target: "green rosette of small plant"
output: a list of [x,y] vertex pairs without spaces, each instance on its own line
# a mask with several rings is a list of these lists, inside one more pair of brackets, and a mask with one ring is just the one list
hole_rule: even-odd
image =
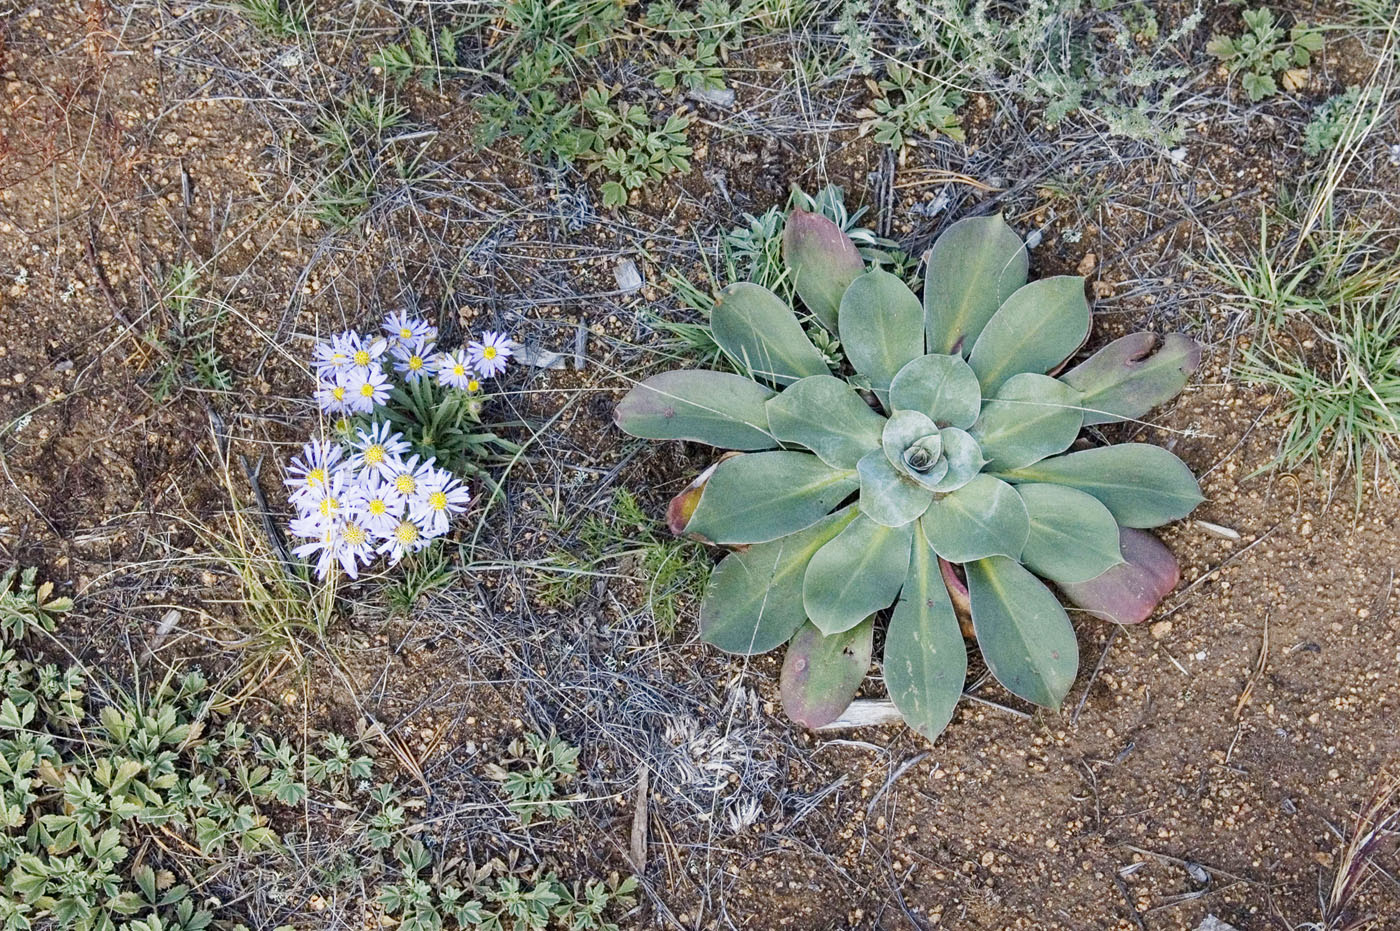
[[[1090,332],[1091,314],[1082,277],[1060,276],[1028,281],[1028,254],[1021,240],[1000,217],[966,218],[949,226],[924,257],[921,298],[897,275],[867,263],[840,225],[797,208],[786,219],[781,250],[789,283],[811,318],[805,320],[780,295],[748,281],[721,290],[712,310],[710,332],[735,372],[694,369],[663,372],[636,385],[616,408],[616,424],[635,437],[699,442],[730,451],[670,503],[672,530],[732,550],[714,570],[700,608],[700,637],[727,652],[750,655],[788,645],[779,687],[786,714],[809,728],[832,722],[847,708],[869,670],[876,623],[887,621],[882,668],[888,694],[908,725],[932,740],[946,727],[963,692],[967,666],[966,636],[974,637],[989,670],[1011,693],[1043,707],[1059,707],[1078,673],[1078,647],[1071,619],[1050,586],[1089,615],[1123,624],[1143,621],[1179,580],[1179,568],[1167,548],[1145,530],[1183,518],[1203,499],[1191,470],[1171,452],[1148,444],[1095,445],[1082,436],[1085,427],[1139,418],[1179,393],[1199,364],[1200,347],[1182,334],[1122,336],[1068,369]],[[803,325],[825,346],[839,339],[845,361],[833,366]]]

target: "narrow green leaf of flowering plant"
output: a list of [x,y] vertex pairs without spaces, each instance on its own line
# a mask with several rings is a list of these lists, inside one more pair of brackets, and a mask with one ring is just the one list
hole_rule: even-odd
[[993,676],[1013,694],[1044,707],[1057,708],[1071,687],[1078,669],[1078,648],[1074,630],[1065,611],[1051,591],[1015,560],[996,556],[965,565],[973,624],[980,650]]
[[942,478],[931,486],[934,491],[944,493],[951,492],[965,485],[978,475],[985,463],[981,448],[975,438],[965,431],[954,427],[940,429],[944,460],[948,463],[948,470]]
[[813,525],[859,487],[856,471],[833,469],[813,455],[804,452],[779,450],[737,456],[720,462],[706,484],[685,531],[716,544],[731,545],[767,542]]
[[997,310],[1027,279],[1029,259],[1021,239],[999,216],[965,218],[951,225],[937,240],[927,254],[923,300],[928,352],[966,355],[988,321]]
[[1155,407],[1178,395],[1201,362],[1201,347],[1194,339],[1175,333],[1160,337],[1155,333],[1139,332],[1118,339],[1099,350],[1082,363],[1061,376],[1061,380],[1080,392],[1086,426],[1142,417]]
[[830,375],[813,375],[793,383],[767,403],[768,422],[774,437],[783,443],[800,445],[809,449],[831,467],[852,469],[866,452],[879,445],[885,418],[871,408],[849,384]]
[[890,404],[893,411],[910,410],[924,414],[941,426],[968,428],[976,421],[982,402],[980,385],[975,374],[965,360],[955,355],[930,354],[913,359],[901,368],[892,381],[889,393]]
[[900,278],[882,269],[873,269],[853,280],[843,295],[839,313],[839,336],[848,358],[857,371],[869,378],[873,389],[883,400],[894,377],[905,364],[923,354],[922,310],[918,299]]
[[968,362],[977,374],[985,397],[992,397],[1003,382],[1013,375],[1024,372],[1044,373],[1054,368],[1070,356],[1087,339],[1092,315],[1084,291],[1084,280],[1077,276],[1056,276],[1031,282],[1013,293],[987,323],[972,347]]
[[913,536],[914,523],[895,528],[881,525],[862,514],[814,554],[804,576],[803,599],[808,618],[825,634],[833,634],[853,627],[866,617],[887,607],[894,601],[907,573]]
[[1030,531],[1030,524],[1026,506],[1014,488],[1005,482],[985,474],[979,474],[957,490],[937,498],[929,507],[920,522],[928,542],[940,557],[954,563],[964,563],[996,555],[1019,559]]
[[738,282],[720,291],[711,314],[711,330],[714,340],[735,362],[744,367],[755,377],[779,385],[786,385],[806,376],[829,373],[825,359],[807,337],[793,311],[774,293],[752,282]]
[[1060,584],[1085,582],[1124,562],[1119,545],[1119,528],[1111,513],[1099,500],[1084,492],[1061,485],[1028,482],[1015,487],[1024,502],[1030,519],[1030,533],[1021,554],[1021,562],[1039,576]]
[[775,394],[772,390],[740,375],[706,370],[674,370],[653,376],[635,386],[616,407],[613,417],[617,426],[630,435],[649,439],[694,441],[726,449],[747,450],[771,449],[778,445],[769,430],[765,402]]
[[921,531],[915,530],[910,567],[889,624],[884,645],[883,671],[888,694],[908,725],[932,742],[950,722],[966,681],[967,651],[950,597],[943,581],[936,556]]
[[857,470],[860,480],[860,511],[878,523],[893,527],[901,526],[918,518],[928,508],[934,497],[932,490],[911,480],[906,474],[895,469],[880,448],[866,454],[858,463]]
[[1086,582],[1060,584],[1061,590],[1073,604],[1100,619],[1122,624],[1141,623],[1149,617],[1161,601],[1180,582],[1180,569],[1171,551],[1151,533],[1122,527],[1119,543],[1125,562]]
[[838,315],[841,298],[851,281],[865,271],[864,263],[856,246],[837,224],[821,215],[795,208],[785,222],[782,244],[783,263],[791,274],[794,288],[807,307],[828,330],[834,333],[838,330]]
[[1045,482],[1067,486],[1086,492],[1101,501],[1121,525],[1136,528],[1155,527],[1185,517],[1203,500],[1197,481],[1184,463],[1166,449],[1146,444],[1122,444],[1076,452],[1042,460],[1028,467],[997,473],[1011,482]]
[[764,653],[784,644],[806,620],[802,597],[804,572],[814,553],[855,518],[858,510],[852,505],[801,531],[727,555],[710,576],[700,608],[699,626],[701,639],[726,652],[745,655]]
[[995,398],[985,403],[978,421],[971,430],[988,460],[987,468],[994,471],[1023,467],[1069,448],[1080,432],[1083,419],[1077,392],[1057,379],[1035,373],[1020,373],[1006,380],[997,391]]
[[873,648],[873,617],[867,617],[861,622],[843,631],[825,637],[812,623],[804,624],[790,641],[780,675],[780,696],[785,713],[796,723],[809,728],[817,728],[836,721],[849,705],[869,669]]

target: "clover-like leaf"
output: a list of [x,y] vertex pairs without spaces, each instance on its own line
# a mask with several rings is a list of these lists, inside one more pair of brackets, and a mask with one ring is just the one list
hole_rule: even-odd
[[1031,530],[1026,506],[1014,488],[1005,482],[985,474],[979,474],[961,487],[936,499],[928,508],[920,522],[928,542],[940,557],[954,563],[964,563],[996,555],[1018,560]]
[[768,401],[767,418],[772,436],[783,443],[800,445],[809,449],[829,465],[838,468],[853,468],[864,454],[880,444],[885,418],[871,408],[849,384],[830,375],[814,375],[797,381]]
[[895,376],[890,387],[889,398],[892,411],[910,410],[924,414],[940,426],[951,426],[966,429],[976,423],[982,404],[981,389],[975,373],[962,357],[955,355],[928,354],[918,357],[905,364]]
[[[1020,238],[999,216],[971,217],[956,221],[941,235],[927,254],[923,299],[928,352],[967,354],[989,320],[1012,294],[1026,283],[1029,263],[1028,255]],[[952,423],[964,427],[971,425]]]
[[900,278],[882,269],[872,269],[853,280],[842,297],[838,322],[839,335],[847,357],[856,370],[868,378],[877,395],[885,394],[895,376],[904,365],[923,353],[923,315],[919,300]]
[[1181,334],[1169,334],[1163,337],[1149,332],[1138,332],[1115,340],[1063,375],[1060,379],[1079,392],[1086,426],[1142,417],[1154,408],[1178,395],[1200,365],[1201,347],[1196,341]]
[[1020,373],[1006,380],[997,390],[995,398],[984,403],[978,422],[970,431],[979,442],[984,456],[988,459],[987,468],[994,471],[1019,468],[1064,451],[1074,442],[1082,426],[1082,415],[1076,391],[1057,379],[1034,373]]
[[990,319],[972,347],[968,362],[977,374],[984,396],[992,397],[1003,382],[1013,375],[1024,372],[1044,373],[1054,368],[1070,356],[1085,340],[1089,332],[1091,313],[1085,296],[1083,279],[1076,276],[1059,276],[1032,281],[1012,294]]
[[1102,502],[1122,526],[1137,528],[1150,528],[1185,517],[1203,500],[1198,483],[1187,466],[1173,454],[1159,447],[1143,444],[1122,444],[1074,452],[1042,460],[1028,467],[999,473],[1002,477],[1014,482],[1047,482],[1075,488],[1088,493]]
[[753,282],[740,282],[726,287],[717,297],[711,316],[711,333],[716,343],[736,362],[758,378],[780,385],[786,385],[804,377],[829,372],[825,359],[807,337],[793,311],[776,295]]
[[825,635],[809,622],[800,627],[789,644],[780,675],[780,696],[785,713],[795,722],[808,728],[817,728],[836,720],[849,705],[869,669],[873,648],[873,617],[869,617],[845,631]]
[[979,647],[992,675],[1013,694],[1044,707],[1057,708],[1072,685],[1078,669],[1078,648],[1074,630],[1062,606],[1046,586],[1015,561],[999,555],[965,565],[972,618]]
[[967,664],[967,653],[956,614],[941,576],[937,558],[921,531],[915,529],[909,570],[890,620],[884,644],[883,672],[888,693],[907,724],[931,741],[943,731],[951,719],[965,683]]
[[1016,490],[1025,503],[1030,522],[1030,533],[1021,555],[1021,562],[1038,575],[1060,584],[1085,582],[1124,562],[1119,546],[1119,528],[1111,513],[1098,499],[1082,491],[1061,485],[1037,483],[1016,485]]
[[708,481],[685,531],[714,543],[728,545],[767,542],[810,526],[825,516],[859,486],[855,470],[834,469],[809,453],[781,450],[736,456],[720,463]]
[[914,523],[895,528],[882,525],[861,514],[813,556],[804,576],[803,598],[808,618],[825,634],[833,634],[854,626],[870,615],[887,607],[895,600],[908,570]]
[[616,425],[630,435],[650,439],[695,441],[727,449],[744,450],[771,449],[778,445],[769,430],[766,402],[775,395],[772,390],[740,375],[704,370],[675,370],[653,376],[635,386],[618,405],[614,414]]

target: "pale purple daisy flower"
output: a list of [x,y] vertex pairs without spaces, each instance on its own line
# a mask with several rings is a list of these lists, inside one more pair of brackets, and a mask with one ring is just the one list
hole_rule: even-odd
[[404,555],[420,551],[431,542],[431,538],[424,534],[422,528],[411,519],[403,519],[398,522],[390,533],[377,548],[377,552],[388,556],[389,565],[397,564]]
[[387,477],[391,497],[397,501],[405,503],[412,499],[417,493],[420,485],[429,480],[437,469],[432,458],[420,464],[418,455],[413,455],[398,463],[392,475]]
[[338,524],[334,532],[335,554],[346,574],[352,579],[358,578],[359,563],[369,564],[374,558],[374,545],[369,532],[364,525],[353,517],[349,516]]
[[329,488],[343,459],[345,450],[339,444],[323,440],[313,440],[305,444],[300,455],[292,458],[288,470],[289,475],[285,482],[290,490],[290,497],[293,502],[317,498]]
[[334,562],[337,547],[335,530],[331,527],[322,528],[313,540],[295,547],[291,552],[299,558],[317,557],[314,566],[318,578],[322,579],[326,578]]
[[409,499],[409,514],[422,528],[425,535],[435,537],[446,533],[451,515],[461,512],[471,499],[467,486],[449,472],[442,469],[434,469],[432,473],[420,482],[416,494]]
[[353,509],[359,520],[372,535],[382,540],[392,535],[394,529],[402,518],[406,510],[405,499],[393,494],[392,486],[377,475],[369,474],[361,478]]
[[389,398],[391,387],[384,372],[376,368],[366,370],[355,367],[346,385],[346,394],[347,402],[352,412],[368,414],[373,411],[374,407],[386,403]]
[[406,379],[414,381],[433,374],[436,369],[436,360],[433,354],[434,344],[431,339],[417,339],[398,343],[391,351],[394,358],[394,370]]
[[473,367],[482,378],[491,378],[506,370],[508,358],[515,352],[516,344],[505,334],[486,330],[480,342],[473,341],[468,344],[468,357]]
[[452,352],[439,353],[436,359],[436,376],[439,382],[444,385],[464,390],[469,390],[468,386],[474,379],[473,366],[466,352],[459,349]]
[[351,409],[349,395],[344,376],[344,370],[333,372],[329,371],[320,376],[313,396],[320,410],[331,415],[348,413]]
[[368,430],[360,429],[350,444],[353,452],[346,463],[358,472],[369,472],[387,478],[392,476],[402,455],[409,451],[410,445],[399,432],[391,432],[392,427],[388,421],[382,420],[373,424]]
[[424,340],[431,342],[437,338],[437,328],[421,318],[413,316],[405,309],[386,315],[381,326],[393,344]]
[[360,336],[352,331],[345,331],[317,343],[313,351],[313,365],[318,375],[324,378],[334,373],[343,371],[352,365],[352,355],[359,348]]

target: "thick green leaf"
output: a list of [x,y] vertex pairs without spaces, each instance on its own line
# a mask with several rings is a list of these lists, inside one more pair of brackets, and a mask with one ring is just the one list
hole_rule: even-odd
[[917,411],[929,417],[939,425],[968,429],[976,421],[982,403],[979,383],[975,374],[961,356],[930,354],[913,359],[899,370],[891,384],[889,395],[891,408],[896,412],[903,410]]
[[988,667],[997,680],[1013,694],[1044,707],[1057,708],[1072,685],[1078,669],[1078,648],[1074,630],[1062,606],[1048,588],[1017,562],[999,555],[966,565],[973,624],[979,646]]
[[1085,426],[1141,418],[1152,409],[1178,395],[1201,362],[1201,347],[1197,342],[1181,334],[1169,334],[1162,338],[1146,331],[1125,336],[1105,346],[1084,362],[1064,374],[1061,379],[1080,393]]
[[1125,562],[1086,582],[1061,584],[1061,590],[1074,605],[1098,618],[1121,624],[1141,623],[1149,617],[1161,601],[1180,582],[1180,569],[1170,550],[1153,535],[1144,531],[1122,527],[1119,543]]
[[948,472],[932,486],[934,491],[945,493],[956,490],[971,481],[981,470],[985,462],[980,446],[974,437],[965,431],[954,427],[947,427],[940,431],[944,456],[948,466]]
[[994,313],[1027,280],[1028,256],[1020,237],[998,216],[965,218],[953,224],[940,236],[927,255],[924,292],[925,325],[929,352],[966,354]]
[[884,647],[883,672],[889,696],[909,726],[928,739],[933,741],[950,722],[966,681],[967,655],[960,627],[934,553],[920,531],[916,529],[909,571],[889,624]]
[[711,332],[716,342],[728,355],[758,378],[780,385],[785,385],[807,376],[828,373],[828,368],[822,355],[808,339],[794,313],[777,295],[753,282],[738,282],[720,292],[711,315]]
[[982,473],[951,493],[941,496],[930,505],[921,522],[928,541],[938,555],[952,563],[964,563],[996,555],[1018,559],[1026,542],[1030,527],[1026,506],[1014,488],[1002,481]]
[[810,526],[822,518],[859,486],[855,471],[833,469],[809,453],[782,450],[748,454],[722,461],[709,479],[685,531],[712,542],[727,545],[767,542]]
[[869,669],[873,647],[873,616],[845,631],[825,636],[812,624],[804,624],[790,641],[780,675],[780,695],[785,713],[794,722],[810,728],[817,728],[836,720],[847,708]]
[[859,461],[857,469],[860,480],[860,510],[879,524],[894,527],[901,526],[914,520],[924,513],[933,499],[934,491],[915,482],[893,467],[882,450],[874,449]]
[[802,595],[804,573],[814,553],[856,517],[856,507],[848,507],[804,530],[727,555],[710,576],[700,608],[700,638],[726,652],[747,655],[763,653],[782,645],[806,619]]
[[1067,486],[1089,493],[1105,505],[1120,525],[1137,528],[1151,528],[1185,517],[1203,500],[1199,487],[1189,468],[1177,457],[1162,448],[1145,444],[1122,444],[1076,452],[1043,460],[1027,467],[998,474],[1012,482],[1045,482]]
[[836,332],[841,298],[851,281],[864,272],[864,263],[856,246],[837,224],[823,216],[795,208],[785,222],[782,245],[783,261],[790,273],[796,291],[806,305],[828,330]]
[[1083,582],[1094,578],[1124,561],[1119,549],[1119,528],[1111,513],[1099,500],[1086,493],[1063,485],[1028,483],[1015,487],[1026,506],[1030,521],[1030,533],[1021,555],[1021,561],[1036,574],[1060,584]]
[[997,391],[994,399],[985,403],[978,421],[971,431],[979,442],[989,470],[997,471],[1023,467],[1065,450],[1074,442],[1082,426],[1082,414],[1077,393],[1073,389],[1054,378],[1041,374],[1021,373],[1006,380]]
[[1003,382],[1013,375],[1024,372],[1044,373],[1054,368],[1067,358],[1083,343],[1089,332],[1091,313],[1085,296],[1083,279],[1076,276],[1057,276],[1032,282],[1019,289],[992,316],[973,345],[969,361],[982,386],[984,396],[992,397]]
[[839,335],[847,357],[858,372],[868,377],[877,394],[883,394],[901,368],[911,360],[923,354],[923,333],[922,310],[918,299],[900,278],[881,269],[873,269],[853,280],[842,297],[839,314]]
[[848,383],[829,375],[813,375],[795,382],[769,401],[767,407],[768,423],[773,436],[783,443],[800,445],[809,449],[829,465],[838,468],[852,469],[864,454],[880,445],[885,418],[871,408]]
[[868,616],[890,605],[895,599],[907,573],[914,523],[895,528],[881,525],[861,514],[815,554],[805,573],[803,598],[808,618],[826,635],[850,629]]
[[726,449],[745,450],[770,449],[778,445],[769,430],[765,402],[775,394],[772,390],[740,375],[704,370],[675,370],[656,375],[635,386],[616,407],[614,417],[617,426],[630,435],[650,439],[690,440]]

